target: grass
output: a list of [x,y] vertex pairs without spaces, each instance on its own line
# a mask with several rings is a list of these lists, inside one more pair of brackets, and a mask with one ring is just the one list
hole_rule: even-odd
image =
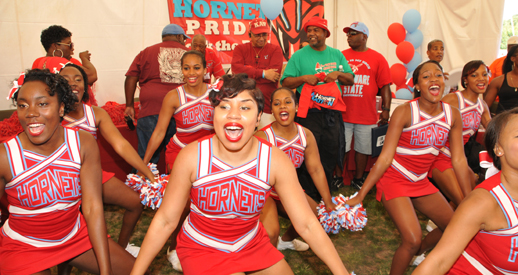
[[[392,221],[386,212],[382,204],[375,199],[375,189],[364,199],[364,206],[367,210],[368,222],[366,227],[361,231],[357,232],[343,231],[336,235],[332,234],[329,235],[346,267],[350,272],[354,271],[357,274],[374,274],[378,275],[389,274],[393,254],[400,242],[399,234]],[[282,251],[285,257],[295,274],[307,275],[314,274],[332,274],[327,267],[312,251],[308,250],[304,252]],[[105,215],[109,233],[116,241],[121,224],[123,210],[114,206],[105,206]],[[131,240],[134,244],[140,246],[155,212],[149,208],[143,211],[141,219],[136,228]],[[183,274],[174,271],[166,258],[166,247],[165,245],[153,262],[149,269],[151,274]],[[348,196],[356,192],[352,187],[346,186],[332,194],[336,195],[340,193]],[[426,234],[426,218],[418,212],[423,234]],[[289,227],[289,221],[280,218],[281,234]],[[73,274],[86,274],[74,269]],[[414,268],[409,267],[406,274],[410,274]]]

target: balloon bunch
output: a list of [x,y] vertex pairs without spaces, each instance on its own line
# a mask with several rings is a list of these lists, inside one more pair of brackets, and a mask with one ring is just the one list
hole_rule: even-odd
[[421,22],[421,17],[420,12],[414,9],[409,9],[403,16],[403,24],[396,22],[390,25],[387,32],[390,40],[397,45],[396,50],[396,54],[400,61],[405,64],[399,63],[393,64],[390,68],[393,83],[396,85],[397,89],[395,96],[400,99],[413,99],[412,88],[406,85],[407,78],[407,73],[411,74],[422,61],[422,56],[416,49],[421,46],[423,39],[423,34],[418,28]]
[[153,183],[148,179],[132,173],[128,174],[125,184],[131,188],[140,195],[141,202],[142,204],[155,210],[159,208],[161,204],[169,178],[169,175],[161,175],[160,176],[155,164],[151,163],[147,165],[155,176],[155,182]]
[[317,206],[318,218],[326,233],[338,234],[340,230],[344,230],[347,229],[353,231],[359,231],[363,229],[367,222],[367,216],[366,211],[361,204],[350,206],[344,203],[349,199],[357,195],[356,193],[350,197],[346,197],[341,194],[338,196],[332,198],[333,203],[337,205],[336,209],[329,211],[327,210],[323,201]]

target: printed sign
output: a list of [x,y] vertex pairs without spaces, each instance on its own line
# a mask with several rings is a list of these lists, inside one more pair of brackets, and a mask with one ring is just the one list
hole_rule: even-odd
[[[168,5],[170,22],[181,26],[191,38],[194,34],[201,34],[206,37],[208,46],[219,52],[222,63],[227,64],[231,62],[233,49],[238,45],[249,42],[249,25],[255,17],[266,18],[261,10],[260,0],[236,0],[222,1],[200,0],[168,0]],[[284,59],[288,60],[292,53],[299,49],[299,43],[307,39],[306,34],[302,28],[304,23],[314,16],[324,17],[324,11],[323,0],[284,0],[283,10],[275,20],[267,20],[271,30],[270,42],[279,45],[283,51]],[[187,40],[186,46],[190,46],[191,41]]]

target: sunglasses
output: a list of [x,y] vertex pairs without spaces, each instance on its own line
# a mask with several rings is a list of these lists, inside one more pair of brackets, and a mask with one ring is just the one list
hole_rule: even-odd
[[354,31],[349,31],[347,34],[348,37],[358,35],[356,34],[360,34],[360,32]]
[[71,48],[75,45],[71,42],[70,44],[63,43],[61,42],[57,42],[56,44],[61,45],[65,45]]

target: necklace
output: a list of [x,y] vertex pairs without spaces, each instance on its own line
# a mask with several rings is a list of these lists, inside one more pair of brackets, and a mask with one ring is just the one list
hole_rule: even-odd
[[[518,88],[514,82],[513,78],[512,77],[510,72],[509,75],[512,83],[514,87],[515,92],[518,92]],[[511,88],[513,88],[512,86]]]
[[259,52],[256,51],[254,46],[252,46],[253,49],[256,55],[256,57],[254,58],[259,59],[259,55],[263,48],[264,50],[264,47],[262,47],[259,51]]

